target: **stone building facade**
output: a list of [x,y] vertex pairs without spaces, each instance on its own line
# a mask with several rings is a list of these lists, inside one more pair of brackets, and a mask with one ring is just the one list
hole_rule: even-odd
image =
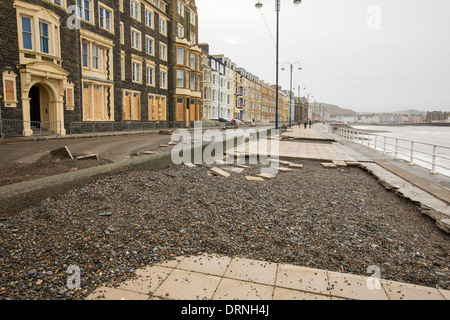
[[198,45],[198,21],[197,8],[194,0],[170,0],[169,13],[171,18],[170,31],[170,69],[171,74],[170,79],[170,85],[171,105],[175,106],[172,111],[171,118],[177,122],[183,122],[189,126],[192,121],[201,121],[202,93],[202,53],[201,49]]
[[[183,18],[176,10],[182,1],[173,0],[12,0],[0,2],[0,29],[2,33],[0,40],[0,72],[3,78],[0,82],[1,108],[1,118],[18,121],[21,125],[21,134],[28,136],[45,124],[48,130],[61,134],[67,133],[71,123],[84,122],[108,123],[115,122],[187,121],[200,119],[201,94],[201,70],[199,49],[195,46],[198,36],[198,21],[194,0],[185,5]],[[184,91],[180,93],[176,84],[176,49],[179,45],[186,49],[184,64],[187,76]],[[177,37],[175,30],[180,24],[184,25],[189,39]],[[181,96],[184,102],[182,114],[177,116],[175,103]]]

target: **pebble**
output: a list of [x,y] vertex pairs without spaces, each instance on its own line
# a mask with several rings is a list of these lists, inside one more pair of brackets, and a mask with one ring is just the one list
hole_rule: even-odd
[[[390,280],[446,289],[450,289],[448,274],[450,243],[448,236],[440,231],[432,221],[421,213],[417,205],[404,200],[394,193],[388,191],[369,174],[357,167],[348,167],[344,176],[337,170],[325,170],[318,162],[302,161],[303,169],[281,174],[275,179],[256,185],[246,180],[244,174],[232,173],[226,180],[208,175],[209,166],[175,166],[162,171],[128,173],[100,178],[86,185],[37,204],[8,219],[8,225],[13,225],[16,233],[11,234],[6,228],[0,230],[4,255],[0,259],[0,287],[5,289],[4,298],[19,299],[83,299],[100,285],[117,285],[134,276],[134,270],[178,256],[188,254],[213,253],[296,265],[367,276],[367,268],[372,265],[380,266],[381,278]],[[67,290],[67,268],[72,265],[80,267],[82,290]],[[261,166],[251,166],[245,169],[245,176],[260,174]]]

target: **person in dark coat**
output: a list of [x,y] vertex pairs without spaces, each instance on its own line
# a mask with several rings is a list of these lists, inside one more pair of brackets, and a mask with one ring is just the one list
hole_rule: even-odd
[[304,125],[305,130],[307,128],[307,124],[308,124],[307,120],[305,118]]
[[310,119],[309,122],[309,128],[311,128],[312,123]]

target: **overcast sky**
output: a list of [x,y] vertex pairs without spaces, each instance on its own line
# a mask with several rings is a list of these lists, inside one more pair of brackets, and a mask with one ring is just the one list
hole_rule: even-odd
[[[281,0],[280,23],[280,67],[286,62],[300,62],[303,69],[299,71],[294,67],[293,84],[297,94],[297,84],[305,84],[306,90],[300,91],[315,97],[310,99],[333,104],[359,112],[385,112],[409,109],[450,111],[450,0],[303,0],[299,6],[295,6],[292,0]],[[262,11],[255,8],[256,0],[196,0],[199,17],[199,41],[209,43],[211,54],[223,54],[247,70],[266,82],[275,83],[275,55],[276,23],[275,0],[260,0],[264,4]],[[286,71],[280,71],[280,85],[289,90],[289,66]]]

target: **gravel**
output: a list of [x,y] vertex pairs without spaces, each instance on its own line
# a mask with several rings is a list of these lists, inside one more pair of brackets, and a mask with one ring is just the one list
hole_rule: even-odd
[[[253,166],[241,173],[232,173],[229,178],[211,176],[206,165],[193,168],[178,166],[155,172],[138,172],[105,177],[65,194],[43,201],[13,217],[0,221],[0,299],[83,299],[101,285],[116,285],[134,276],[137,269],[178,256],[211,253],[297,265],[368,276],[368,266],[378,266],[384,279],[446,289],[450,289],[450,236],[436,227],[434,220],[420,213],[418,206],[383,188],[373,176],[359,168],[354,167],[327,169],[312,161],[295,161],[304,164],[304,168],[279,174],[277,179],[261,182],[245,181],[245,175],[259,174],[261,165]],[[81,273],[81,289],[68,289],[67,282],[70,275],[67,271],[70,266],[77,266]]]

